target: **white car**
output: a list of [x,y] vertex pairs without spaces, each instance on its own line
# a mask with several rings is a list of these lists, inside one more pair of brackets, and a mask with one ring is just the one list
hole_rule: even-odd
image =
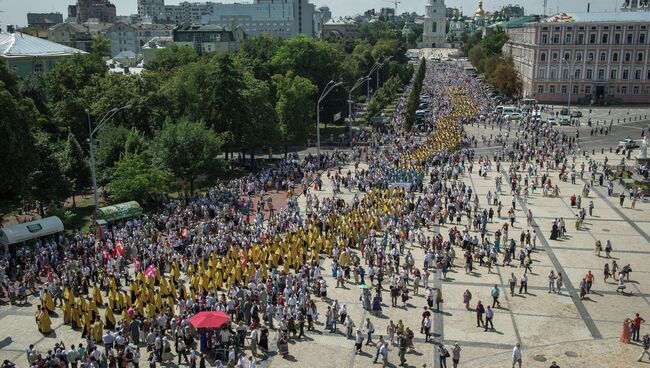
[[559,125],[564,126],[570,126],[571,124],[571,120],[567,117],[561,117],[559,120]]
[[638,144],[634,140],[630,138],[627,138],[619,142],[618,146],[622,148],[627,148],[625,149],[632,148],[637,148],[638,146]]
[[548,119],[548,123],[551,125],[557,125],[558,123],[556,118],[554,117],[549,117]]
[[511,112],[513,113],[505,114],[504,117],[507,120],[519,120],[522,118],[522,114],[517,112]]

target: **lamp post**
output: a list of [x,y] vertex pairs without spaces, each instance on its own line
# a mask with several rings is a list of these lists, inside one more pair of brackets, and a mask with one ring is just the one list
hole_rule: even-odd
[[320,167],[320,127],[320,103],[333,89],[342,84],[342,82],[334,82],[332,79],[325,87],[318,100],[317,101],[317,165],[319,169]]
[[366,103],[369,103],[370,97],[370,83],[371,77],[374,71],[379,67],[380,63],[376,62],[375,63],[371,69],[366,77],[367,83],[367,96]]
[[357,80],[353,87],[349,90],[349,96],[348,100],[349,110],[349,127],[350,131],[349,133],[350,147],[352,147],[352,136],[353,138],[352,129],[353,118],[352,109],[352,92],[359,87],[370,78],[366,76],[361,78]]
[[91,175],[94,195],[95,211],[97,211],[99,207],[98,195],[97,191],[96,172],[96,166],[94,157],[93,142],[93,138],[94,134],[100,130],[105,124],[108,121],[118,112],[122,110],[128,109],[132,106],[129,104],[118,108],[114,108],[108,111],[100,121],[94,129],[92,127],[90,113],[88,109],[85,109],[88,119],[89,132],[89,136],[88,140],[91,165]]
[[567,109],[567,113],[571,118],[570,107],[571,102],[572,84],[573,78],[572,74],[573,64],[568,61],[564,58],[560,59],[565,62],[569,67],[569,85],[568,98]]
[[377,89],[379,89],[379,85],[380,81],[379,72],[380,70],[384,65],[386,63],[393,57],[391,56],[390,56],[382,62],[378,67],[376,70],[376,81]]

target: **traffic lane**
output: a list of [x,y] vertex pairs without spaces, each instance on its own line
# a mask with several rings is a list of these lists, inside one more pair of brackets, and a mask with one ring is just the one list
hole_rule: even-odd
[[641,134],[643,128],[648,126],[648,121],[643,121],[627,124],[613,125],[612,129],[607,135],[601,134],[590,135],[590,130],[596,126],[589,127],[584,124],[579,127],[565,126],[556,126],[557,129],[566,133],[571,136],[575,136],[576,128],[578,129],[580,136],[580,143],[581,147],[590,149],[601,148],[609,149],[609,147],[615,149],[619,142],[624,139],[630,137],[633,139],[638,140],[642,139]]

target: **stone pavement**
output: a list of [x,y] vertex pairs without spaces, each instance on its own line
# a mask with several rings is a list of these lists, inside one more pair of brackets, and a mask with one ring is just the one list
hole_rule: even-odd
[[[507,290],[507,279],[512,272],[519,278],[523,272],[521,268],[496,266],[491,274],[481,266],[473,274],[464,274],[462,256],[457,251],[456,268],[450,272],[447,279],[430,281],[442,289],[444,301],[441,313],[434,313],[435,341],[449,346],[458,341],[462,348],[460,367],[509,367],[511,350],[516,341],[522,343],[525,367],[548,367],[553,359],[563,367],[615,367],[644,366],[635,362],[641,348],[635,344],[622,345],[618,341],[623,319],[639,312],[646,318],[650,317],[650,273],[645,265],[650,261],[650,219],[647,202],[637,203],[636,209],[618,206],[618,197],[607,197],[605,188],[595,188],[589,198],[583,199],[583,206],[591,200],[595,203],[594,217],[588,216],[584,230],[576,231],[572,222],[578,210],[570,206],[568,196],[580,193],[583,183],[572,184],[556,181],[557,173],[551,172],[552,183],[560,185],[560,197],[542,197],[541,191],[517,202],[517,220],[510,234],[516,239],[522,230],[537,230],[537,248],[533,255],[533,271],[529,277],[529,293],[510,296]],[[361,306],[359,289],[353,283],[337,290],[330,271],[331,259],[322,261],[323,272],[329,285],[328,296],[346,306],[358,327],[367,316],[375,323],[375,337],[385,333],[388,322],[401,320],[415,332],[415,351],[407,354],[407,365],[413,367],[437,367],[436,344],[424,342],[424,336],[419,334],[420,314],[426,303],[423,295],[413,296],[405,307],[389,308],[389,292],[384,292],[384,308],[382,317],[371,317]],[[346,339],[341,325],[335,335],[324,331],[311,332],[303,339],[290,345],[290,360],[275,355],[275,333],[271,332],[271,356],[258,362],[260,367],[371,367],[375,348],[367,345],[362,355],[354,354],[353,340]],[[80,342],[80,333],[62,325],[62,316],[52,316],[55,333],[44,337],[37,331],[33,315],[35,305],[21,306],[0,306],[0,359],[11,359],[20,366],[26,366],[24,350],[31,342],[41,351],[49,349],[58,341],[64,341],[67,345]],[[604,263],[610,261],[593,253],[593,246],[596,239],[613,241],[613,254],[620,267],[630,262],[633,271],[625,293],[616,293],[614,282],[603,282],[601,275]],[[468,289],[473,293],[472,306],[479,300],[489,304],[491,287],[496,283],[502,291],[502,306],[495,309],[495,330],[486,332],[476,326],[474,312],[466,311],[462,302],[463,290]],[[485,195],[489,190],[494,191],[494,171],[485,178],[478,177],[476,171],[463,178],[480,197],[482,206],[486,205]],[[561,295],[547,293],[546,276],[552,270],[563,273],[565,286]],[[589,269],[596,275],[592,292],[586,299],[580,300],[576,290],[581,278]],[[561,216],[567,221],[568,237],[555,241],[549,240],[551,221]],[[332,185],[323,174],[324,190],[315,194],[320,197],[332,195]],[[418,247],[406,246],[414,254],[417,266],[422,264],[424,254]],[[488,225],[490,235],[507,220],[503,217]],[[525,212],[529,207],[534,213],[534,224],[526,227]],[[388,361],[395,366],[399,361],[396,348],[392,346]],[[339,197],[351,202],[355,192],[345,190]],[[445,238],[448,227],[432,227],[430,235],[442,230]],[[318,308],[324,321],[325,302],[318,299]],[[501,198],[506,209],[511,197],[503,194]],[[478,134],[477,128],[466,126],[470,134]],[[478,152],[488,153],[492,148],[479,147]],[[351,163],[342,169],[343,173],[354,169]],[[304,211],[305,197],[300,196],[299,201]],[[318,323],[317,328],[322,331],[323,325]],[[647,327],[643,326],[642,333],[648,332]]]
[[[517,202],[517,220],[510,234],[516,239],[522,230],[537,230],[537,248],[533,255],[533,272],[529,274],[529,289],[527,294],[509,295],[507,280],[512,272],[518,278],[523,274],[523,268],[497,266],[490,275],[482,266],[475,273],[467,275],[462,268],[462,259],[457,261],[460,267],[451,271],[447,279],[440,282],[445,300],[442,313],[434,313],[435,340],[449,346],[458,341],[462,348],[460,367],[505,367],[511,365],[511,349],[519,341],[524,349],[524,367],[548,367],[553,359],[564,367],[620,367],[634,365],[641,348],[635,344],[623,345],[618,342],[623,320],[637,312],[646,317],[650,314],[650,287],[646,284],[650,278],[645,264],[650,260],[650,251],[647,247],[650,231],[650,218],[647,214],[647,203],[638,203],[636,209],[618,206],[618,197],[607,197],[605,188],[595,188],[583,204],[593,199],[595,206],[594,217],[588,216],[583,230],[577,231],[573,225],[577,209],[571,207],[568,198],[573,193],[580,194],[583,183],[572,184],[559,181],[561,197],[545,197],[539,192]],[[301,365],[359,367],[371,366],[375,348],[367,347],[363,355],[353,354],[353,340],[347,340],[341,333],[334,335],[325,332],[308,336],[314,341],[300,342],[292,346],[291,352]],[[389,321],[401,320],[416,333],[415,352],[407,354],[407,366],[438,366],[435,344],[425,342],[419,331],[420,314],[426,303],[421,294],[411,299],[405,308],[390,308],[384,303],[383,317],[371,317],[378,335],[384,333]],[[630,262],[634,271],[625,293],[617,293],[614,281],[602,282],[602,267],[609,260],[593,254],[593,246],[596,239],[613,241],[613,254],[620,267]],[[473,293],[472,306],[479,300],[489,304],[491,287],[497,283],[502,291],[502,306],[495,310],[495,331],[486,332],[475,325],[475,314],[465,310],[462,300],[463,290],[468,289]],[[358,326],[368,316],[359,303],[359,290],[349,284],[347,289],[334,289],[329,292],[330,297],[346,305]],[[485,179],[475,173],[464,178],[479,195],[484,207],[487,190],[494,191],[494,172]],[[551,221],[562,216],[567,223],[568,237],[555,241],[549,240]],[[547,293],[547,275],[551,269],[564,275],[564,287],[561,294]],[[581,301],[577,291],[581,279],[590,269],[596,275],[592,292]],[[276,367],[295,366],[293,362],[275,357],[263,362],[264,366]],[[531,227],[526,226],[525,211],[530,208],[535,216]],[[504,217],[487,226],[491,234],[506,221]],[[406,246],[414,252],[417,264],[421,264],[423,255],[420,249]],[[396,348],[392,348],[388,361],[396,365],[399,361]],[[330,274],[330,259],[323,263],[324,275]],[[347,199],[353,198],[353,192],[340,195]],[[471,134],[476,134],[476,127],[467,127]],[[510,196],[502,196],[502,202],[509,202]],[[330,276],[328,282],[332,285],[336,281]],[[319,311],[327,307],[319,302]],[[447,227],[439,229],[446,233]],[[642,326],[642,333],[648,330]]]

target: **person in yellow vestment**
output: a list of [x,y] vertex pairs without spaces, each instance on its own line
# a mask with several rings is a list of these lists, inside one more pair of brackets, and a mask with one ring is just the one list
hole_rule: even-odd
[[40,306],[35,315],[36,322],[39,330],[42,334],[48,334],[52,331],[51,324],[51,320],[47,310],[44,306]]
[[108,303],[106,303],[104,313],[105,321],[104,325],[107,330],[112,330],[115,328],[116,322],[115,317],[113,313],[113,310],[109,307]]
[[55,312],[55,309],[53,300],[51,294],[46,289],[44,292],[43,300],[42,302],[44,307],[51,313]]
[[104,304],[103,301],[99,287],[96,284],[93,288],[93,300],[96,306],[97,305],[102,305]]
[[95,343],[100,343],[102,342],[102,338],[103,332],[102,324],[99,318],[97,318],[94,323],[92,328],[93,336]]

